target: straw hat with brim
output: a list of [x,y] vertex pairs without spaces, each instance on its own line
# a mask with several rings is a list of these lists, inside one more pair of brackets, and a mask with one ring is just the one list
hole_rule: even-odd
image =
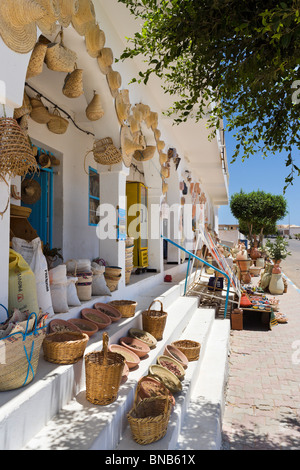
[[126,167],[129,167],[132,161],[133,155],[136,150],[142,150],[143,146],[135,142],[132,135],[129,127],[125,125],[121,127],[121,146],[123,161]]
[[43,34],[50,35],[54,34],[56,30],[57,26],[57,22],[59,15],[60,10],[59,9],[59,5],[57,0],[35,0],[38,4],[44,8],[47,14],[37,21],[37,25]]
[[104,47],[99,53],[97,60],[100,69],[103,74],[106,75],[112,70],[111,67],[113,63],[114,59],[114,57],[113,52],[111,48]]
[[99,25],[95,24],[90,27],[86,30],[85,36],[86,48],[89,55],[94,58],[97,58],[100,52],[103,48],[105,44],[106,39],[104,31],[100,29]]
[[65,28],[67,28],[71,23],[73,16],[77,14],[79,9],[80,4],[80,0],[58,0],[59,8],[59,12],[58,21],[61,26]]
[[80,0],[79,5],[78,11],[72,17],[72,25],[79,35],[84,36],[89,28],[94,24],[96,24],[96,19],[95,21],[96,16],[94,6],[92,0]]
[[130,125],[131,132],[134,134],[140,130],[140,121],[139,121],[132,115],[130,115],[127,120],[129,125]]
[[41,195],[41,187],[39,183],[35,180],[26,179],[22,182],[21,187],[21,198],[23,203],[28,204],[33,204],[37,202],[40,199]]
[[106,76],[107,80],[110,90],[111,94],[113,98],[116,98],[118,94],[118,91],[122,84],[122,79],[120,74],[118,71],[110,70]]
[[117,116],[120,123],[121,124],[122,124],[128,119],[130,111],[131,105],[129,99],[129,90],[120,90],[115,99],[115,104]]
[[30,52],[35,46],[37,39],[37,30],[36,21],[42,18],[47,12],[38,4],[33,0],[6,0],[0,2],[0,35],[7,46],[12,50],[18,53],[25,54]]

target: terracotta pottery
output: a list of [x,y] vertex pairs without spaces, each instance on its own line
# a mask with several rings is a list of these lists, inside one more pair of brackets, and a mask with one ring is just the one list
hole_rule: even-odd
[[73,324],[68,321],[60,319],[53,319],[49,324],[49,329],[50,333],[57,333],[67,331],[77,331],[81,332],[81,331],[77,326]]
[[153,396],[164,396],[168,391],[169,398],[173,406],[175,405],[175,401],[174,397],[169,390],[167,390],[164,384],[158,380],[148,376],[146,376],[139,380],[139,398],[143,399],[152,397]]
[[107,327],[111,324],[111,318],[106,315],[98,310],[94,309],[86,308],[81,311],[81,315],[83,318],[92,322],[98,327],[98,330],[101,330]]
[[269,292],[273,295],[280,295],[284,293],[284,290],[285,288],[282,276],[282,273],[272,273],[271,279],[269,285]]
[[141,341],[136,338],[130,337],[121,337],[119,341],[120,341],[120,344],[136,354],[137,356],[141,358],[146,356],[150,351],[150,347],[145,343]]
[[257,247],[257,243],[256,242],[252,248],[251,246],[250,253],[250,258],[255,261],[256,260],[261,257],[261,253],[259,251]]
[[165,349],[163,354],[170,357],[175,359],[176,360],[186,369],[189,363],[189,362],[187,358],[184,353],[183,353],[177,348],[171,345],[167,345],[165,348]]
[[121,314],[119,310],[108,304],[102,303],[98,303],[94,304],[94,309],[98,310],[106,315],[110,318],[112,322],[115,322],[121,319]]
[[126,364],[128,365],[129,369],[135,368],[140,362],[140,358],[134,353],[127,348],[123,346],[117,344],[113,344],[109,346],[108,350],[122,355],[125,359]]
[[99,327],[92,322],[88,320],[86,320],[82,318],[74,318],[69,320],[68,321],[78,328],[81,332],[86,334],[90,337],[96,333],[97,333]]

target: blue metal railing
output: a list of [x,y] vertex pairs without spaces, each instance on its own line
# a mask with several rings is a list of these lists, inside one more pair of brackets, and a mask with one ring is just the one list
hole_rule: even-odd
[[206,261],[195,255],[194,253],[190,252],[184,248],[173,241],[161,235],[162,238],[169,243],[173,245],[179,249],[189,255],[186,277],[185,282],[184,295],[186,295],[187,287],[187,283],[190,265],[191,259],[192,258],[196,259],[204,264],[209,267],[226,277],[227,281],[227,289],[225,302],[224,317],[225,319],[226,317],[229,297],[230,285],[230,279],[227,273],[224,272],[214,266],[210,264]]

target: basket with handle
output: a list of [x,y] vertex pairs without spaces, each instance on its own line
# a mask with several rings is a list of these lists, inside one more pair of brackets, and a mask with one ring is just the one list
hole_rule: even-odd
[[127,415],[127,418],[130,426],[133,439],[139,444],[144,445],[157,441],[164,437],[167,431],[170,416],[172,407],[172,404],[169,398],[169,391],[165,388],[166,396],[156,396],[143,399],[139,402],[138,398],[140,386],[140,382],[139,382],[136,389],[135,398],[133,407]]
[[85,356],[86,382],[86,397],[89,402],[99,405],[107,405],[115,401],[117,398],[119,387],[122,379],[122,375],[125,363],[125,358],[121,354],[109,351],[108,350],[108,343],[109,339],[108,335],[105,331],[103,334],[103,350],[91,352]]
[[[161,340],[163,337],[163,333],[165,328],[167,317],[167,312],[164,311],[162,302],[159,300],[154,300],[150,305],[148,309],[142,312],[142,318],[143,330],[148,332],[158,340]],[[156,302],[159,302],[161,305],[161,310],[159,311],[151,309],[152,305]]]
[[43,341],[44,358],[49,362],[57,364],[73,364],[79,361],[83,357],[85,349],[89,339],[87,334],[77,331],[66,331],[62,332],[56,332],[48,334]]
[[[27,321],[25,332],[20,332],[12,333],[6,337],[0,340],[0,391],[5,391],[17,389],[27,385],[32,381],[35,376],[37,370],[40,354],[40,350],[46,333],[45,316],[38,320],[37,314],[33,312],[28,318]],[[31,332],[29,332],[29,326],[34,318],[34,326]],[[8,311],[1,303],[0,305],[5,309],[8,317]]]

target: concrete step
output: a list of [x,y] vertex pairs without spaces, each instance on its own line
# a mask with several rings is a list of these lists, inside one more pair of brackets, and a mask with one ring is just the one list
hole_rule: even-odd
[[222,419],[224,408],[224,403],[225,391],[227,380],[230,330],[230,320],[214,320],[214,322],[211,333],[209,337],[205,354],[201,367],[198,379],[193,390],[190,401],[189,406],[178,441],[177,450],[221,450]]
[[[6,392],[1,392],[0,397],[0,450],[13,450],[22,448],[66,405],[85,388],[85,374],[83,360],[73,365],[55,365],[44,360],[42,350],[36,375],[32,382],[23,388]],[[174,284],[184,277],[184,271],[181,266],[178,274],[174,268],[174,282],[170,284],[161,282],[161,274],[154,275],[149,282],[137,282],[134,286],[129,286],[122,292],[114,291],[112,297],[94,298],[90,301],[72,309],[67,314],[58,314],[54,317],[66,319],[79,316],[82,308],[91,306],[97,301],[107,302],[113,299],[132,299],[137,300],[138,304],[136,315],[131,318],[123,318],[119,322],[111,324],[107,330],[110,338],[110,343],[116,343],[121,336],[125,336],[131,327],[142,328],[141,314],[144,309],[148,308],[151,302],[156,296],[162,300],[166,310],[180,295],[180,284]],[[102,349],[102,333],[99,332],[90,339],[85,353]],[[159,303],[154,307],[159,309]],[[194,305],[194,300],[190,303]]]
[[[142,360],[137,369],[130,372],[127,381],[120,386],[117,400],[113,403],[104,407],[91,404],[85,399],[85,383],[80,390],[58,410],[55,417],[47,423],[45,427],[32,438],[28,443],[23,446],[26,450],[48,450],[53,449],[60,450],[74,449],[95,450],[111,450],[116,448],[122,436],[127,423],[126,415],[132,406],[137,381],[143,376],[147,374],[150,365],[156,363],[156,358],[163,353],[165,345],[179,338],[186,329],[197,311],[197,298],[190,298],[178,297],[167,309],[168,317],[163,339],[157,343],[156,348],[150,351],[147,358]],[[133,320],[127,322],[126,327],[119,327],[118,331],[110,337],[110,343],[117,343],[119,338],[125,334],[132,325]],[[82,376],[84,376],[84,361],[80,361]],[[137,319],[141,322],[141,315],[136,315]],[[59,390],[53,390],[53,397]],[[170,295],[174,295],[173,290]],[[137,327],[141,326],[140,322]]]

